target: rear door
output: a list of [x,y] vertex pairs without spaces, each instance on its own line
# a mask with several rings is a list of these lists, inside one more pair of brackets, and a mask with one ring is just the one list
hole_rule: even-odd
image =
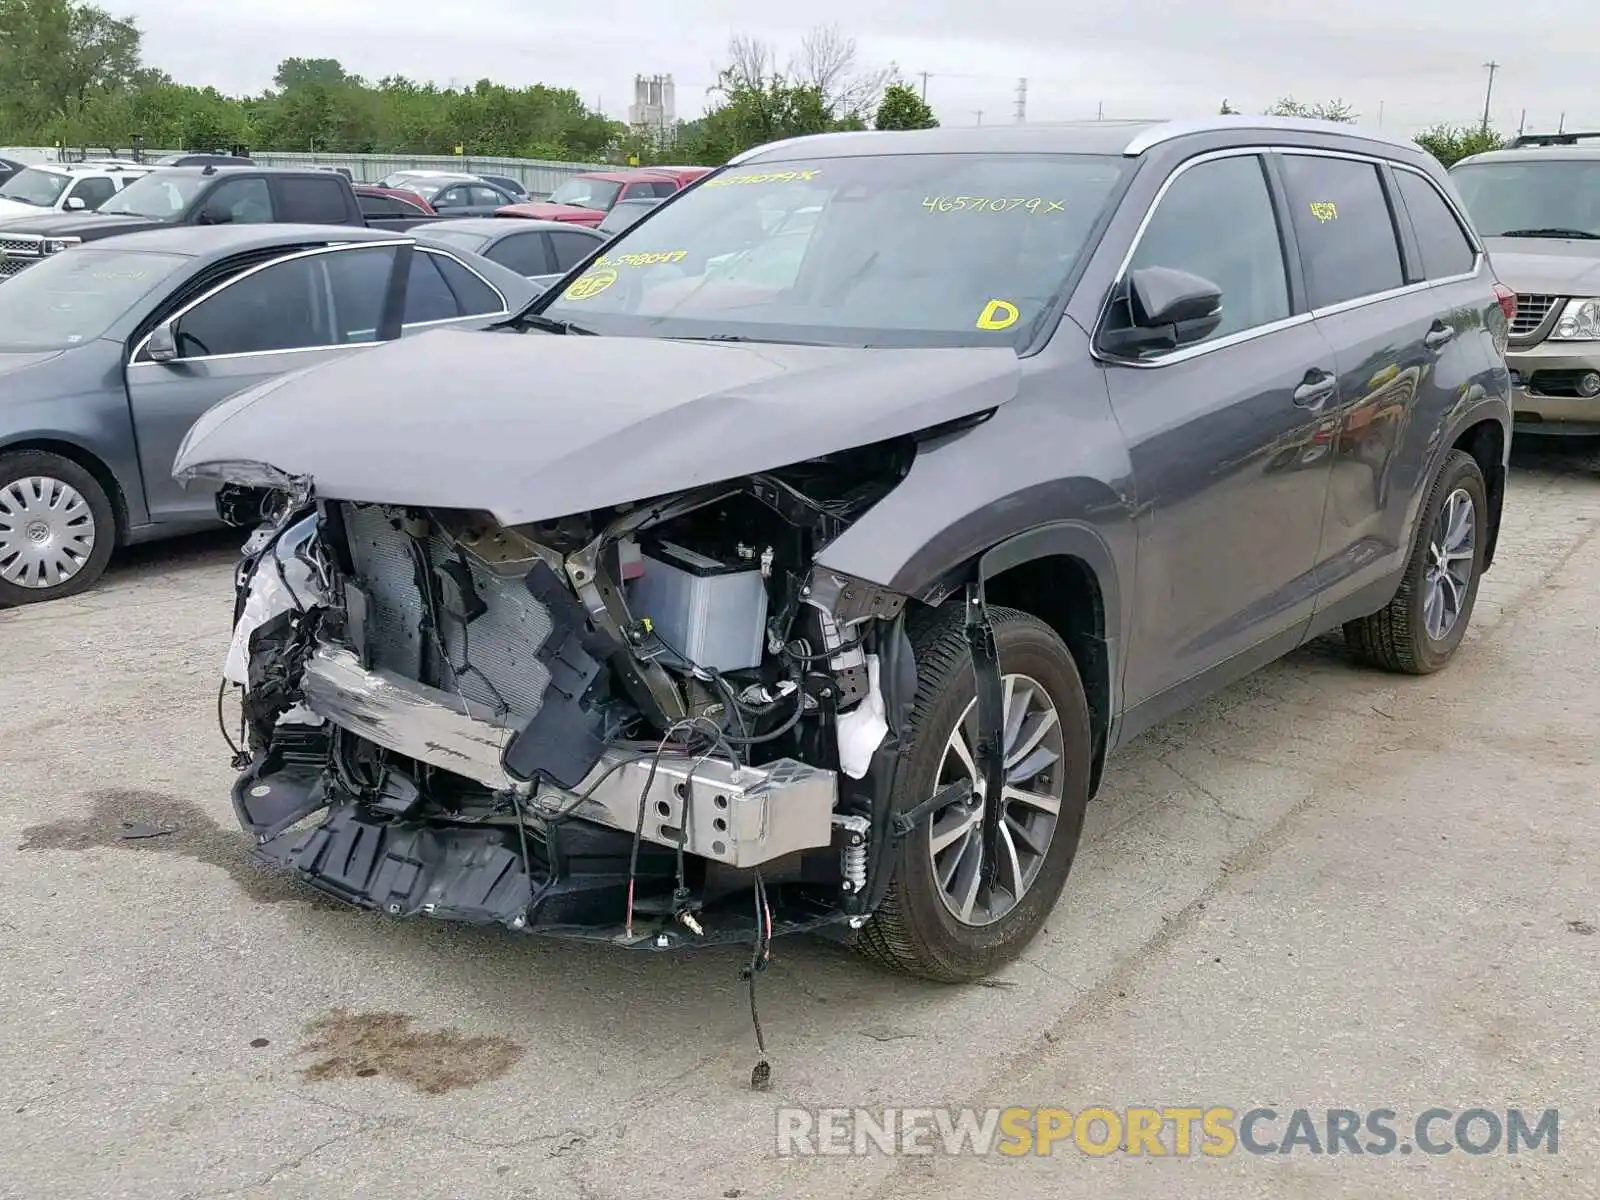
[[355,215],[351,208],[349,184],[335,174],[322,177],[280,177],[275,180],[280,221],[316,224],[353,224]]
[[370,243],[302,251],[249,269],[184,307],[171,322],[179,354],[173,362],[154,362],[148,356],[148,335],[135,347],[125,373],[150,517],[156,522],[207,521],[215,516],[208,489],[179,486],[171,477],[178,446],[196,419],[213,405],[235,393],[284,373],[349,353],[398,333],[398,307],[386,305],[403,245]]
[[[1376,160],[1341,153],[1285,151],[1277,158],[1293,218],[1310,301],[1317,323],[1336,350],[1340,392],[1330,410],[1339,420],[1330,450],[1331,481],[1318,568],[1318,611],[1326,611],[1370,585],[1382,585],[1402,568],[1409,546],[1408,507],[1423,485],[1434,430],[1482,365],[1465,361],[1480,354],[1476,340],[1460,340],[1469,317],[1449,279],[1473,276],[1479,266],[1478,253],[1426,176]],[[1420,230],[1432,268],[1425,261],[1412,208],[1426,214]]]
[[1131,362],[1105,360],[1109,396],[1129,447],[1140,512],[1135,612],[1124,684],[1130,707],[1152,700],[1138,724],[1156,720],[1220,681],[1206,672],[1234,660],[1223,672],[1239,673],[1293,646],[1308,626],[1313,604],[1313,576],[1328,486],[1328,463],[1310,452],[1333,390],[1334,360],[1329,346],[1305,310],[1283,212],[1272,194],[1262,153],[1229,151],[1190,160],[1179,168],[1158,197],[1123,271],[1166,266],[1213,281],[1222,291],[1223,324],[1198,343]]
[[523,276],[547,275],[556,269],[551,265],[552,258],[548,243],[548,237],[542,230],[534,229],[513,232],[495,241],[485,253],[485,257]]
[[595,251],[607,239],[574,230],[559,230],[548,233],[555,259],[550,272],[565,273]]

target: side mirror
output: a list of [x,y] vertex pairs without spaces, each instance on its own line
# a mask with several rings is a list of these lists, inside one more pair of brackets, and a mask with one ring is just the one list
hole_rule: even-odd
[[1113,307],[1122,311],[1123,327],[1103,332],[1102,347],[1120,356],[1135,356],[1148,351],[1170,350],[1200,341],[1211,334],[1222,321],[1222,290],[1212,281],[1184,271],[1162,267],[1146,267],[1132,272],[1121,286]]
[[64,209],[68,211],[84,211],[88,208],[86,201],[80,197],[74,196],[66,199],[64,203]]
[[162,363],[174,362],[178,357],[176,337],[173,327],[170,322],[165,322],[155,328],[152,332],[146,345],[146,354],[151,361]]
[[214,225],[229,224],[233,222],[233,214],[231,210],[217,205],[208,205],[202,210],[196,222],[201,225]]

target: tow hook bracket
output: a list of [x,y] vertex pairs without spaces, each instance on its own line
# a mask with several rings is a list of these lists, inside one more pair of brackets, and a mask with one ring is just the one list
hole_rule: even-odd
[[977,735],[974,751],[978,797],[982,804],[981,844],[982,848],[981,881],[983,887],[992,888],[995,884],[999,860],[1001,822],[1003,813],[1004,751],[1004,710],[1003,685],[996,642],[980,582],[967,585],[965,604],[965,635],[971,652],[975,684],[975,712]]

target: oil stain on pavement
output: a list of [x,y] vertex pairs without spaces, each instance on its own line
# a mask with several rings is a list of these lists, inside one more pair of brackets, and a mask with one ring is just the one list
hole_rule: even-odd
[[297,902],[342,909],[342,905],[299,883],[290,876],[255,862],[249,855],[250,841],[245,834],[220,828],[194,804],[169,795],[139,790],[105,790],[89,794],[87,814],[25,828],[18,849],[80,851],[112,846],[145,853],[178,855],[224,870],[250,901],[265,904]]
[[523,1056],[524,1048],[503,1037],[465,1034],[455,1030],[417,1031],[412,1028],[415,1018],[401,1013],[353,1013],[338,1008],[306,1026],[307,1039],[301,1052],[318,1056],[301,1074],[309,1082],[385,1075],[424,1094],[436,1095],[503,1077]]

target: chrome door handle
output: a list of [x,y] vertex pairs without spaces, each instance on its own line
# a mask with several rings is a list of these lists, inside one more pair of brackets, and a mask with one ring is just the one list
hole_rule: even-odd
[[1437,322],[1423,338],[1424,345],[1431,350],[1439,349],[1454,339],[1456,335],[1456,330]]

